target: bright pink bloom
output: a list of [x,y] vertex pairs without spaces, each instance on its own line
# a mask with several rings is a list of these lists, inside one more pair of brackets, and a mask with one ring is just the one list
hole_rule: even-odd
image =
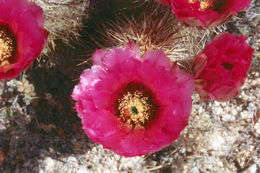
[[194,69],[193,67],[195,81],[196,85],[196,89],[202,99],[213,99],[219,101],[227,101],[232,99],[238,95],[240,87],[244,84],[251,62],[253,53],[253,49],[244,41],[248,38],[245,36],[238,36],[227,33],[224,33],[218,36],[205,47],[196,57],[194,61]]
[[191,111],[191,96],[193,92],[193,80],[191,76],[179,70],[177,66],[172,64],[163,52],[159,50],[148,51],[141,57],[139,48],[134,43],[129,43],[123,48],[118,48],[110,50],[97,50],[92,58],[94,64],[91,69],[85,70],[81,76],[79,84],[75,87],[72,95],[73,99],[77,101],[76,108],[79,115],[82,120],[83,128],[88,136],[94,141],[101,144],[106,148],[126,157],[137,156],[157,151],[173,142],[188,123],[188,119]]
[[[212,27],[217,26],[229,20],[232,15],[237,15],[237,12],[241,11],[245,9],[250,8],[249,7],[251,0],[197,0],[168,0],[171,1],[171,6],[173,11],[179,20],[183,21],[188,24],[194,26],[200,26],[204,28]],[[162,1],[167,2],[167,0],[159,0]]]
[[47,39],[48,33],[43,27],[43,23],[44,21],[42,9],[31,2],[27,2],[26,0],[0,0],[0,79],[9,79],[17,77],[20,72],[24,70],[35,60],[42,50]]

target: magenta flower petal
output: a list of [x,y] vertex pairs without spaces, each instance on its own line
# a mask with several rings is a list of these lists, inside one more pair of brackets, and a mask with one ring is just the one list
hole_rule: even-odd
[[[130,43],[123,48],[123,49],[118,48],[111,50],[113,51],[103,50],[96,50],[96,51],[92,57],[93,61],[94,64],[102,66],[105,68],[108,68],[117,64],[120,65],[120,63],[124,62],[126,63],[132,61],[133,61],[132,56],[137,57],[135,58],[139,57],[140,59],[140,54],[141,54],[139,49],[135,44],[131,43]],[[126,58],[121,58],[124,57]],[[137,60],[136,62],[138,63]]]
[[74,89],[72,96],[76,103],[76,109],[82,121],[84,131],[91,139],[116,153],[127,157],[143,155],[149,153],[155,152],[168,145],[177,138],[187,124],[191,109],[191,96],[193,92],[193,78],[189,75],[180,71],[176,65],[172,65],[170,61],[162,51],[150,51],[141,56],[138,48],[134,43],[130,43],[122,48],[117,48],[110,50],[97,50],[93,56],[93,60],[94,64],[91,69],[85,70],[81,76],[79,84]]
[[227,101],[232,99],[238,95],[240,87],[244,84],[251,63],[253,52],[254,50],[244,41],[248,38],[242,35],[238,36],[227,33],[223,33],[217,37],[212,41],[195,57],[193,70],[196,83],[196,89],[202,99],[213,99],[219,101]]
[[[168,70],[170,70],[172,66],[171,62],[169,61],[167,57],[164,53],[165,52],[163,52],[159,50],[152,50],[150,51],[145,53],[142,58],[143,58],[145,62],[143,63],[148,64],[157,67],[157,66],[162,67],[163,67]],[[157,58],[159,57],[165,57],[163,58]]]
[[237,15],[237,12],[241,11],[245,9],[250,8],[249,7],[251,0],[206,0],[202,1],[198,0],[157,0],[160,2],[166,5],[170,5],[172,9],[178,19],[190,25],[195,26],[200,26],[204,28],[212,27],[217,26],[229,20],[232,15]]
[[0,79],[9,79],[17,77],[19,73],[27,68],[31,64],[33,60],[37,58],[41,52],[47,39],[48,33],[43,27],[43,21],[44,21],[42,9],[31,2],[27,2],[26,0],[0,0],[0,32],[2,32],[2,35],[0,35]]

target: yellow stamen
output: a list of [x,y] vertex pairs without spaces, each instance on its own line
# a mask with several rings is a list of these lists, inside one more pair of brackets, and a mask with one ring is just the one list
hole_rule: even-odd
[[127,92],[123,97],[122,99],[119,99],[119,106],[118,108],[120,112],[120,117],[123,119],[125,119],[127,124],[131,124],[132,121],[135,124],[140,124],[144,125],[148,121],[150,117],[150,113],[151,105],[148,104],[148,97],[144,97],[141,92],[136,91],[133,93]]
[[123,92],[119,93],[119,97],[117,101],[117,105],[116,107],[117,111],[117,115],[123,123],[132,128],[145,128],[146,126],[156,115],[158,107],[153,100],[152,93],[146,89],[146,87],[140,84],[133,83],[129,83],[123,91]]
[[199,10],[202,11],[206,10],[207,9],[211,9],[215,6],[214,5],[215,0],[192,0],[188,0],[189,3],[193,3],[193,4],[197,2],[198,1],[200,2],[200,6]]
[[16,44],[13,36],[8,30],[6,27],[1,27],[0,25],[0,66],[5,65],[10,63],[11,59],[12,59],[16,49]]

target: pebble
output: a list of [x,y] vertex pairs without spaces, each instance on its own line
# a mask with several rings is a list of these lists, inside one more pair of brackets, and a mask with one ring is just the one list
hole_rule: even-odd
[[95,173],[87,169],[83,168],[79,168],[76,173]]
[[258,165],[254,164],[249,168],[249,172],[252,173],[257,173],[257,166]]
[[44,170],[47,171],[52,171],[54,166],[55,166],[55,162],[52,158],[48,157],[44,160],[43,164]]

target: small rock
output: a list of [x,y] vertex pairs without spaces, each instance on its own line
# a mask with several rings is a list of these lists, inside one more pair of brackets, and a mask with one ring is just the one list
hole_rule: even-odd
[[48,157],[44,160],[43,164],[44,168],[46,171],[49,171],[53,170],[53,169],[55,165],[55,163],[53,159],[49,157]]
[[84,168],[80,168],[77,172],[78,173],[93,173],[93,172],[88,170]]

